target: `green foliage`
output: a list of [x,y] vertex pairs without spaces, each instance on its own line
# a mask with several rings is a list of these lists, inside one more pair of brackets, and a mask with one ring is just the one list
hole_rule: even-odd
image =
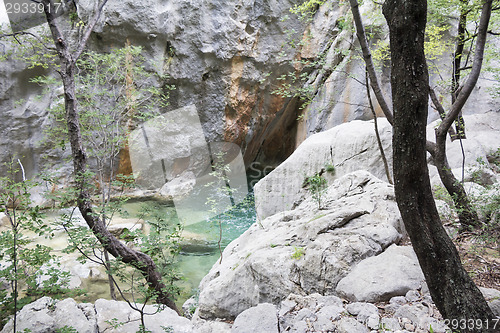
[[[51,238],[55,231],[42,220],[43,216],[38,206],[32,205],[29,189],[37,184],[25,178],[24,172],[20,159],[13,160],[5,165],[8,171],[6,176],[0,178],[0,212],[4,213],[9,223],[0,233],[0,261],[3,263],[0,268],[0,279],[6,282],[7,288],[0,290],[0,303],[4,310],[0,314],[0,324],[4,324],[8,316],[15,313],[25,305],[42,296],[49,295],[53,297],[61,297],[70,293],[68,288],[69,272],[63,272],[56,263],[58,259],[53,253],[53,249],[47,246],[35,243],[33,239],[37,237]],[[17,163],[20,168],[16,167]]]
[[325,165],[325,170],[330,173],[333,174],[335,173],[335,166],[333,164],[329,163],[328,163],[326,164]]
[[63,327],[55,330],[55,333],[78,333],[78,331],[74,328],[71,326],[66,325]]
[[291,257],[293,259],[299,260],[300,259],[305,255],[305,248],[301,247],[294,247],[294,252]]
[[328,184],[326,179],[319,173],[316,173],[312,176],[304,178],[303,186],[312,194],[312,198],[316,201],[318,205],[318,209],[322,209],[321,208],[322,199],[325,194],[327,190],[327,186]]
[[[104,54],[89,51],[82,54],[77,63],[76,85],[82,137],[89,155],[98,160],[97,172],[112,164],[126,143],[127,136],[130,126],[137,122],[149,119],[160,109],[168,106],[168,96],[173,87],[166,84],[162,89],[156,87],[166,81],[166,76],[159,74],[160,70],[153,72],[146,71],[141,47],[128,46],[112,50],[108,53]],[[47,142],[56,143],[57,147],[62,149],[66,147],[68,138],[65,117],[64,101],[62,100],[52,104],[50,111],[50,117],[54,125],[48,128],[45,132]],[[51,87],[55,79],[51,77],[43,76],[31,80],[45,87]]]
[[321,5],[322,5],[327,1],[325,0],[307,0],[302,3],[303,4],[298,5],[294,5],[290,10],[290,12],[295,14],[299,16],[300,17],[305,17],[314,15]]
[[[495,248],[500,249],[498,246],[500,238],[500,186],[496,183],[492,185],[487,185],[483,184],[482,190],[476,190],[469,194],[469,198],[474,209],[477,213],[481,223],[481,227],[473,231],[482,242],[482,243]],[[452,210],[447,216],[442,216],[443,220],[453,223],[455,222],[456,213],[459,213],[465,208],[454,205],[455,200],[451,197],[444,187],[440,186],[434,188],[434,195],[435,199],[441,200],[445,201]],[[482,177],[485,169],[491,166],[487,162],[478,157],[476,166],[472,169],[468,170],[468,177],[472,183],[482,184]],[[489,161],[490,157],[494,168],[496,159],[492,155],[500,153],[500,148],[488,156]]]
[[371,53],[375,64],[380,67],[390,60],[390,52],[389,41],[387,40],[378,40],[375,44]]
[[104,322],[106,323],[112,327],[113,329],[117,329],[125,324],[126,323],[124,323],[120,321],[116,318],[111,318],[113,319],[107,320]]

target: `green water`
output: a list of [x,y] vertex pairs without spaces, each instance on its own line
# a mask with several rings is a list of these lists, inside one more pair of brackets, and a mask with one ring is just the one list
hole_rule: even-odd
[[[202,219],[203,211],[195,210],[191,211],[193,219],[184,221],[182,247],[178,259],[177,268],[183,279],[176,283],[181,289],[181,293],[176,303],[181,306],[185,300],[195,294],[201,280],[208,272],[220,256],[218,245],[219,235],[219,221],[221,222],[222,232],[221,245],[222,249],[249,228],[255,221],[256,217],[253,194],[249,194],[243,202],[215,217]],[[141,210],[145,207],[154,211],[172,225],[179,223],[175,208],[172,203],[149,200],[145,201],[128,202],[122,207],[125,212],[124,217],[137,218],[141,216]]]

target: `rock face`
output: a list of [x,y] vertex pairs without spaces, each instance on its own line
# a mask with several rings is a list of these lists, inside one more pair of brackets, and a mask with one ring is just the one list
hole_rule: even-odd
[[[496,112],[488,112],[490,113],[472,115],[464,117],[467,139],[462,141],[465,157],[465,181],[472,181],[484,186],[498,181],[495,176],[491,171],[495,158],[495,153],[500,147],[500,113]],[[461,169],[463,161],[462,148],[460,141],[451,142],[448,136],[447,141],[447,154],[450,166],[457,179],[461,179],[462,170]],[[435,166],[430,168],[431,181],[435,184],[440,183]],[[427,137],[434,141],[434,134],[433,130],[437,123],[431,123],[427,128]]]
[[[242,148],[246,165],[255,160],[270,166],[278,164],[291,154],[297,145],[311,135],[348,121],[371,119],[365,88],[357,81],[364,81],[364,68],[357,57],[355,36],[350,29],[345,29],[345,15],[349,10],[348,6],[328,3],[320,7],[311,23],[300,22],[289,10],[300,0],[271,1],[251,0],[229,0],[224,2],[180,0],[163,1],[149,0],[140,2],[125,0],[105,8],[101,23],[96,28],[89,45],[90,49],[106,52],[111,48],[123,46],[127,43],[144,47],[146,58],[158,66],[147,65],[149,70],[156,70],[169,77],[162,85],[175,85],[176,89],[171,94],[170,105],[164,112],[192,105],[196,105],[203,127],[204,134],[208,142],[220,141],[231,142]],[[2,118],[0,125],[0,150],[20,156],[30,176],[40,171],[45,161],[40,157],[47,154],[49,148],[40,144],[43,136],[41,129],[51,126],[47,117],[47,107],[62,96],[62,90],[56,87],[41,99],[42,88],[28,79],[49,73],[39,68],[28,69],[20,60],[11,60],[0,65],[0,107]],[[291,73],[299,74],[303,69],[301,64],[292,60],[313,61],[322,56],[326,61],[317,68],[303,71],[308,75],[304,90],[316,92],[311,104],[302,112],[297,98],[284,98],[271,92],[291,82],[278,79]],[[487,96],[488,80],[480,80],[475,92],[464,110],[465,114],[498,111],[498,103]],[[381,32],[374,38],[382,40],[388,37],[382,15],[372,15],[376,10],[373,3],[364,3],[361,9],[366,24]],[[78,2],[78,14],[85,19],[95,2],[88,0],[82,0]],[[381,69],[382,89],[390,96],[388,66]],[[49,162],[60,162],[64,152],[49,153]],[[71,165],[58,164],[65,176],[71,172]],[[6,154],[0,154],[0,165],[8,159]],[[375,102],[376,113],[381,117],[381,112]],[[436,113],[431,113],[430,121],[437,118]],[[303,121],[296,121],[301,112]],[[11,47],[7,42],[2,42],[6,48]],[[298,48],[291,47],[294,41]]]
[[[277,77],[295,70],[290,62],[297,52],[286,47],[287,31],[294,31],[290,37],[300,39],[305,25],[292,15],[287,21],[281,19],[289,14],[289,9],[301,1],[295,0],[277,1],[233,0],[215,3],[207,0],[197,1],[186,0],[166,1],[147,0],[140,3],[130,0],[126,0],[106,7],[102,17],[102,24],[96,28],[88,48],[105,52],[114,47],[122,47],[128,42],[133,45],[142,46],[149,63],[148,68],[168,75],[169,79],[161,84],[175,85],[176,89],[171,92],[170,105],[164,112],[194,104],[198,110],[207,142],[226,141],[239,145],[246,152],[245,161],[251,163],[259,154],[279,163],[295,149],[295,127],[297,102],[271,93],[279,82]],[[62,90],[54,88],[52,92],[40,99],[36,97],[44,90],[29,79],[49,72],[38,69],[29,69],[20,61],[11,60],[0,67],[0,106],[2,113],[0,151],[16,153],[21,157],[30,175],[39,171],[42,163],[40,155],[47,153],[47,148],[40,145],[43,134],[41,129],[49,126],[46,109],[52,101],[61,98]],[[83,0],[78,3],[79,16],[86,18],[94,5],[92,1]],[[0,162],[5,162],[8,158],[2,153]],[[278,56],[281,51],[286,51],[287,56]],[[62,156],[50,156],[57,159]]]
[[354,265],[366,258],[379,254],[392,244],[400,240],[404,232],[394,198],[392,186],[363,171],[357,171],[335,180],[324,196],[324,208],[319,210],[316,202],[309,196],[294,210],[278,213],[252,225],[243,235],[228,245],[223,254],[222,264],[216,263],[200,284],[199,304],[197,314],[203,318],[233,318],[246,309],[264,302],[277,304],[291,293],[300,294],[318,293],[326,295],[335,294],[337,283],[346,276]]

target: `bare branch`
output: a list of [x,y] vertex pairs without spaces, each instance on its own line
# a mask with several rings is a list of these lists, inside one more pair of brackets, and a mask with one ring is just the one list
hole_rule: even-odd
[[5,34],[0,34],[0,39],[6,37],[13,37],[20,45],[22,44],[17,38],[17,36],[24,35],[28,35],[38,40],[43,47],[50,50],[55,50],[55,48],[51,47],[45,45],[40,37],[32,33],[24,31],[20,31],[18,32],[11,33]]
[[99,19],[104,7],[108,1],[109,0],[102,0],[99,4],[98,2],[98,7],[93,16],[88,23],[85,31],[84,31],[82,39],[80,41],[76,51],[74,55],[73,56],[74,61],[76,61],[79,57],[83,51],[86,45],[91,33]]

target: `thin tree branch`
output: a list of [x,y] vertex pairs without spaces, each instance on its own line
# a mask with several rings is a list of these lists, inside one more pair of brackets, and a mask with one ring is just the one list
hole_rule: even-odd
[[[446,111],[437,97],[435,92],[433,88],[429,86],[429,95],[442,121],[446,116]],[[454,137],[456,134],[453,128],[454,127],[450,127],[448,131],[450,137]]]
[[12,33],[4,34],[0,34],[0,39],[6,37],[14,37],[14,38],[20,45],[22,44],[17,38],[17,36],[22,35],[28,35],[38,40],[43,47],[49,50],[55,50],[55,48],[51,47],[45,45],[40,37],[32,33],[24,31],[21,31]]
[[393,116],[391,111],[382,93],[370,52],[367,41],[364,27],[359,10],[358,0],[349,0],[352,12],[356,27],[356,31],[359,42],[362,49],[363,56],[370,79],[370,83],[379,104],[385,116],[391,125],[393,124]]
[[436,136],[445,136],[452,123],[458,116],[476,84],[481,70],[484,56],[484,51],[486,42],[487,30],[491,16],[492,0],[486,0],[484,4],[483,4],[479,27],[478,35],[476,43],[476,51],[474,57],[474,62],[472,66],[472,70],[468,79],[462,88],[455,101],[452,105],[450,111],[438,128],[436,132]]
[[98,5],[98,7],[94,15],[90,20],[87,25],[86,30],[84,31],[82,39],[80,41],[76,51],[73,56],[74,61],[76,61],[84,50],[88,40],[94,28],[100,17],[104,7],[108,1],[109,0],[102,0]]

